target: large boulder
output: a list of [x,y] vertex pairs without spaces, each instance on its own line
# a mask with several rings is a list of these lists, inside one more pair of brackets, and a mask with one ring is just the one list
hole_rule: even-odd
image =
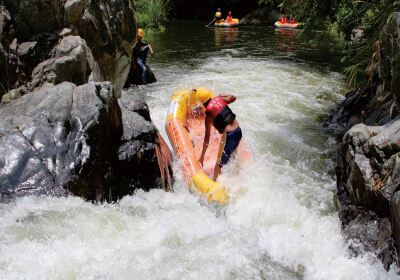
[[[390,237],[392,233],[396,240],[400,240],[399,209],[395,206],[398,201],[398,192],[400,188],[400,119],[383,126],[367,126],[363,124],[356,125],[347,131],[338,147],[337,164],[336,170],[337,176],[337,189],[335,195],[335,201],[346,233],[352,232],[352,235],[360,235],[369,227],[373,226],[370,221],[376,221],[375,225],[389,219],[391,227],[385,227],[386,242],[376,242],[377,235],[369,238],[376,241],[366,246],[380,253],[386,267],[392,262],[396,260],[395,255]],[[397,249],[400,253],[400,243],[396,242]],[[363,238],[364,246],[368,238]]]
[[119,98],[123,85],[124,85],[129,72],[132,51],[136,36],[136,24],[134,16],[132,4],[130,0],[117,0],[113,1],[101,0],[97,1],[83,0],[67,0],[65,4],[65,13],[66,23],[72,25],[80,36],[84,39],[92,51],[94,60],[89,60],[90,68],[92,69],[94,81],[111,81],[114,86],[114,90]]
[[[129,71],[130,59],[136,36],[136,24],[131,0],[101,0],[97,1],[85,0],[23,0],[19,1],[7,0],[0,7],[0,60],[5,63],[0,63],[0,68],[4,74],[0,78],[1,85],[0,90],[1,95],[30,81],[32,71],[35,67],[32,86],[34,87],[53,80],[66,81],[81,84],[88,81],[78,81],[77,76],[72,77],[71,64],[82,62],[82,69],[88,64],[92,73],[92,81],[112,81],[115,93],[119,97]],[[84,62],[82,50],[75,49],[62,57],[61,55],[54,56],[54,47],[60,48],[59,40],[63,39],[62,44],[66,44],[63,38],[69,35],[81,36],[93,54],[86,57],[88,63]],[[53,74],[59,70],[67,76],[58,76]],[[70,38],[68,44],[74,45]]]
[[2,166],[0,177],[1,197],[11,197],[29,194],[58,194],[65,193],[68,189],[77,194],[87,198],[99,200],[104,198],[105,190],[104,179],[110,172],[111,151],[104,148],[118,145],[119,137],[117,133],[118,115],[118,105],[112,94],[112,84],[88,84],[78,87],[71,83],[65,82],[55,86],[44,87],[34,93],[26,95],[1,109],[0,116],[1,146],[3,150],[0,161]]
[[93,201],[116,200],[127,194],[132,194],[136,188],[159,188],[170,189],[172,184],[171,173],[171,154],[164,144],[156,129],[148,118],[149,112],[144,102],[127,96],[120,100],[122,111],[114,95],[111,83],[96,83],[77,86],[71,83],[65,82],[55,86],[48,85],[5,106],[0,111],[0,197],[4,199],[31,194],[48,194],[59,195],[72,193]]
[[137,96],[131,91],[123,91],[122,96],[118,101],[120,105],[122,113],[123,132],[121,139],[121,144],[118,150],[118,163],[117,174],[118,186],[126,186],[130,188],[126,190],[119,189],[124,193],[131,193],[138,187],[148,190],[157,186],[170,191],[172,184],[172,172],[171,168],[172,158],[172,154],[155,126],[151,121],[148,107],[141,96]]

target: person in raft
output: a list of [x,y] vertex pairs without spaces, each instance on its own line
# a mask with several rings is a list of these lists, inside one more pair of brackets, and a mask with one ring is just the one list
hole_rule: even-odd
[[229,10],[227,18],[225,20],[226,23],[231,23],[232,21],[232,17],[233,19],[232,14],[232,12],[230,11]]
[[221,168],[228,163],[233,153],[237,148],[242,137],[242,131],[236,118],[236,116],[229,107],[228,104],[233,103],[237,98],[233,95],[228,95],[222,94],[215,96],[208,91],[202,101],[206,112],[205,125],[205,133],[202,152],[199,161],[203,165],[204,158],[209,144],[211,123],[213,124],[220,134],[226,133],[226,139],[224,148],[220,162],[216,165],[214,175],[214,181],[221,172]]
[[218,8],[216,13],[215,14],[215,20],[217,20],[217,21],[222,19],[222,15],[221,10],[222,9]]
[[134,60],[136,64],[139,68],[141,72],[143,85],[147,83],[147,74],[146,61],[149,50],[151,55],[154,55],[153,49],[151,48],[150,44],[149,44],[143,40],[144,34],[144,30],[139,28],[137,31],[137,41],[135,46],[134,47],[132,55]]

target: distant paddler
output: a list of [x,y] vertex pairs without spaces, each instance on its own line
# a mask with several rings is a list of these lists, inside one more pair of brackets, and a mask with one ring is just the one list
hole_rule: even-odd
[[215,14],[214,18],[211,22],[206,25],[206,27],[208,27],[215,22],[215,21],[220,20],[222,19],[222,15],[221,10],[222,9],[218,8],[216,13]]

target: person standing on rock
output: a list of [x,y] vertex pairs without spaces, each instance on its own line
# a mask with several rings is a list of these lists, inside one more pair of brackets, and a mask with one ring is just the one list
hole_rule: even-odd
[[222,94],[215,96],[210,92],[206,91],[202,96],[203,105],[206,111],[205,126],[205,133],[202,152],[199,161],[202,165],[204,160],[205,154],[209,144],[211,123],[217,129],[220,134],[226,133],[226,140],[220,162],[216,166],[214,174],[214,181],[221,172],[221,168],[228,163],[232,155],[238,147],[242,137],[242,131],[236,118],[236,116],[228,106],[228,104],[233,103],[236,99],[235,95],[226,94]]
[[149,50],[151,55],[155,55],[154,54],[152,47],[148,43],[143,40],[144,34],[144,30],[140,28],[139,28],[137,32],[137,42],[133,50],[133,58],[135,63],[139,68],[141,73],[143,85],[147,83],[147,72],[146,61]]

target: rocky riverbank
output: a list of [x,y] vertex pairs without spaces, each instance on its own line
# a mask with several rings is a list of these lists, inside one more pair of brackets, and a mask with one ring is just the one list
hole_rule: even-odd
[[101,1],[77,0],[26,0],[21,1],[5,0],[0,7],[0,75],[2,103],[0,110],[0,199],[5,200],[30,194],[49,195],[62,195],[73,194],[95,201],[114,201],[125,195],[132,194],[136,188],[157,188],[172,189],[171,153],[151,120],[147,105],[133,90],[123,91],[130,67],[132,49],[135,42],[136,28],[133,8],[130,0]]
[[346,236],[350,238],[360,240],[359,244],[352,244],[352,249],[356,254],[363,250],[374,251],[382,260],[387,270],[392,263],[399,263],[398,254],[400,250],[400,121],[398,105],[400,93],[400,13],[395,13],[381,32],[372,62],[369,67],[370,79],[365,87],[349,93],[345,99],[329,117],[328,125],[336,130],[338,134],[337,163],[336,169],[337,181],[337,187],[335,198]]

